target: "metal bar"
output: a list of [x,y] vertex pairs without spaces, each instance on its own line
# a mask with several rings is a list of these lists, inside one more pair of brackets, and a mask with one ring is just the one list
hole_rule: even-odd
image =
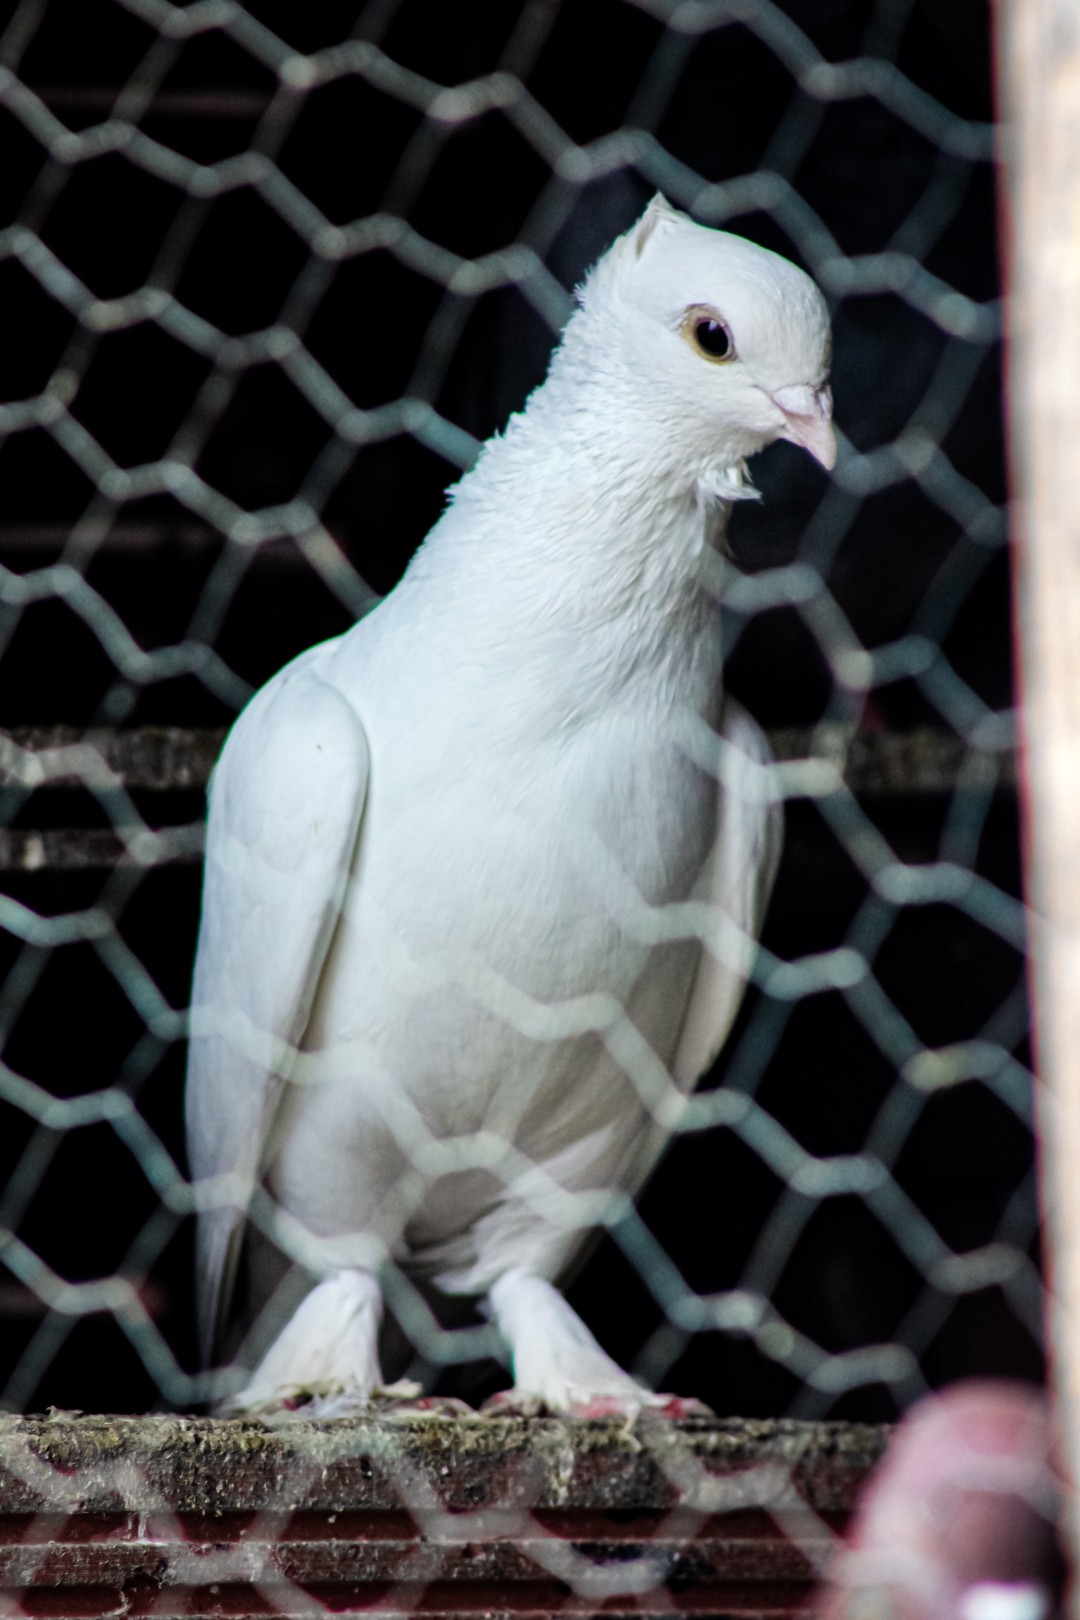
[[[103,550],[145,550],[163,544],[195,549],[211,543],[221,543],[224,537],[221,532],[206,524],[191,522],[144,524],[119,522],[111,524],[99,543]],[[72,541],[73,529],[71,524],[26,523],[22,524],[0,524],[0,556],[26,552],[60,552]]]
[[[272,92],[229,89],[157,91],[143,116],[227,121],[238,120],[256,120],[265,113],[272,99]],[[105,86],[51,85],[40,86],[28,85],[28,89],[56,114],[74,113],[95,116],[103,120],[110,118],[123,87]]]
[[[196,553],[225,543],[227,535],[210,525],[193,522],[145,524],[119,522],[112,524],[91,543],[83,539],[79,546],[108,554],[151,551],[156,546]],[[0,557],[45,555],[51,558],[63,552],[73,539],[73,526],[60,524],[0,525]],[[276,534],[256,543],[260,559],[270,556],[296,556],[296,544],[291,538]]]

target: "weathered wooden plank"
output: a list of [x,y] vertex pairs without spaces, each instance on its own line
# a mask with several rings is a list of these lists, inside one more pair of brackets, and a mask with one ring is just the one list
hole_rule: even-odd
[[[1031,938],[1040,1081],[1038,1090],[1048,1251],[1051,1346],[1064,1462],[1072,1484],[1069,1529],[1075,1568],[1080,1569],[1080,1177],[1080,896],[1080,461],[1076,447],[1080,405],[1080,11],[1075,0],[1005,0],[995,8],[1000,87],[1005,117],[1005,167],[1009,431],[1017,526],[1016,589],[1023,710],[1030,788],[1025,810],[1029,892],[1034,914]],[[1080,1617],[1080,1580],[1074,1584],[1069,1613]]]
[[286,1519],[246,1517],[243,1534],[192,1540],[179,1523],[163,1524],[151,1535],[81,1537],[67,1532],[45,1541],[37,1524],[29,1525],[23,1539],[0,1544],[0,1589],[72,1585],[122,1585],[137,1579],[156,1580],[168,1587],[205,1585],[207,1539],[213,1546],[216,1579],[228,1582],[280,1577],[306,1586],[360,1579],[366,1582],[534,1582],[561,1551],[557,1541],[570,1542],[575,1556],[598,1567],[639,1563],[639,1573],[662,1585],[686,1558],[691,1543],[700,1581],[770,1581],[806,1585],[831,1554],[833,1543],[826,1530],[799,1547],[782,1537],[764,1513],[749,1534],[691,1526],[670,1528],[667,1515],[641,1515],[634,1535],[583,1536],[569,1513],[559,1537],[540,1535],[520,1517],[503,1527],[489,1525],[476,1535],[422,1534],[417,1527],[407,1538],[387,1534],[372,1514],[361,1533],[297,1535]]
[[0,1607],[37,1614],[304,1615],[322,1606],[337,1613],[548,1616],[554,1614],[792,1616],[800,1609],[886,1439],[881,1427],[825,1423],[695,1420],[675,1425],[644,1416],[635,1423],[409,1416],[267,1426],[248,1420],[55,1416],[0,1419]]
[[[151,726],[132,729],[99,728],[84,730],[68,726],[27,726],[0,732],[0,778],[27,786],[70,785],[83,781],[104,784],[106,771],[119,784],[133,790],[164,791],[204,787],[224,739],[225,730]],[[856,794],[937,794],[996,782],[1007,787],[1016,783],[1013,748],[977,749],[951,733],[924,726],[904,733],[856,733],[836,724],[811,728],[783,728],[769,733],[773,753],[783,763],[813,759],[834,770],[836,788],[844,784]]]
[[401,1508],[404,1490],[450,1512],[520,1506],[558,1511],[692,1508],[706,1514],[807,1504],[819,1513],[845,1512],[884,1444],[882,1426],[790,1420],[692,1419],[677,1423],[643,1414],[634,1424],[613,1420],[520,1419],[487,1415],[462,1419],[422,1414],[315,1422],[296,1418],[271,1426],[254,1419],[86,1416],[61,1412],[44,1418],[0,1417],[0,1514],[75,1511],[92,1514],[170,1511],[201,1514]]
[[102,788],[121,786],[134,790],[173,791],[205,787],[225,737],[225,730],[159,726],[125,729],[104,727],[84,729],[64,725],[15,727],[0,733],[0,781],[29,788],[82,784]]
[[[847,727],[792,728],[771,732],[770,741],[779,766],[778,787],[783,793],[823,795],[848,791],[862,798],[938,795],[1015,786],[1015,759],[1010,745],[995,751],[973,749],[955,735],[927,728],[901,733],[851,735]],[[31,726],[0,732],[0,782],[32,792],[85,786],[106,803],[114,792],[170,792],[204,789],[225,737],[225,730],[154,726],[132,729]],[[192,862],[200,860],[205,841],[202,824],[192,823],[128,838],[108,828],[0,829],[0,872],[107,870],[117,866],[149,867],[166,862]]]
[[[1016,781],[1015,755],[1010,741],[993,748],[976,748],[957,735],[931,727],[919,727],[906,732],[853,732],[846,726],[827,724],[813,728],[787,728],[770,731],[769,742],[775,757],[780,763],[814,761],[833,767],[835,791],[845,788],[859,797],[938,795],[997,787],[1014,789]],[[823,774],[822,790],[829,785]],[[798,778],[791,785],[798,791]]]
[[101,871],[121,867],[150,868],[165,864],[194,862],[201,857],[205,841],[205,827],[201,821],[155,831],[140,828],[125,838],[110,829],[0,829],[0,870],[30,873],[86,870]]

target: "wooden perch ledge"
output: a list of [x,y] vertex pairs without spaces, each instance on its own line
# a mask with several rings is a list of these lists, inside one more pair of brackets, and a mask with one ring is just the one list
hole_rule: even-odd
[[[1012,744],[986,750],[972,748],[960,738],[940,730],[922,728],[904,733],[857,733],[837,724],[787,729],[770,732],[770,743],[778,765],[780,791],[796,795],[847,791],[862,798],[944,794],[1015,787],[1016,769]],[[224,739],[224,730],[155,726],[127,729],[99,728],[83,731],[67,726],[29,726],[0,731],[0,783],[31,792],[85,786],[100,794],[116,791],[161,793],[204,789]],[[0,870],[28,872],[157,865],[166,862],[199,860],[203,845],[202,823],[195,822],[130,839],[106,827],[0,828]]]
[[125,1615],[232,1616],[378,1613],[427,1617],[589,1615],[789,1616],[804,1604],[864,1481],[883,1449],[885,1430],[869,1425],[775,1421],[577,1421],[417,1416],[312,1422],[299,1419],[274,1428],[249,1420],[56,1415],[0,1419],[0,1611],[45,1617]]
[[[86,781],[104,784],[107,775],[131,790],[165,791],[204,787],[224,740],[225,730],[158,726],[82,729],[59,725],[14,727],[0,733],[0,778],[30,787],[63,785]],[[854,733],[838,724],[782,729],[770,731],[769,742],[776,759],[783,764],[813,760],[836,767],[853,793],[940,793],[963,785],[966,777],[976,786],[991,773],[1004,787],[1015,784],[1015,761],[1011,745],[985,751],[976,750],[952,734],[929,727],[894,733]]]

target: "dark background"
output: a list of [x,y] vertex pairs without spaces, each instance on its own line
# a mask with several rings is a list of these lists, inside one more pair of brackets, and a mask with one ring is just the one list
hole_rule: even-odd
[[[1012,703],[996,250],[989,19],[982,0],[788,0],[691,36],[666,25],[667,8],[618,0],[447,5],[329,0],[307,8],[247,1],[256,29],[165,40],[114,0],[0,6],[0,56],[17,77],[0,104],[0,228],[21,221],[0,255],[0,402],[56,397],[64,409],[0,414],[0,723],[224,726],[253,688],[305,645],[348,628],[371,588],[392,588],[469,454],[541,380],[564,293],[658,187],[699,216],[785,252],[818,275],[835,313],[835,412],[845,447],[833,480],[792,447],[777,445],[753,466],[765,503],[735,509],[733,547],[748,576],[803,562],[821,582],[810,602],[727,616],[730,686],[768,728],[855,719],[876,733],[933,725],[969,739]],[[599,1245],[571,1294],[612,1354],[723,1412],[887,1417],[923,1387],[975,1372],[1040,1376],[1036,1297],[1024,1265],[1036,1230],[1022,957],[1010,918],[1020,885],[1015,796],[977,783],[949,795],[876,797],[837,812],[796,799],[764,945],[785,961],[850,943],[873,960],[870,986],[787,1002],[753,990],[718,1072],[809,1154],[875,1153],[889,1170],[882,1194],[821,1198],[793,1191],[750,1128],[711,1128],[677,1143],[644,1196],[641,1214],[669,1269],[632,1227]],[[19,1234],[0,1293],[0,1397],[12,1406],[131,1410],[183,1395],[158,1336],[192,1370],[189,1227],[161,1201],[181,1149],[182,1042],[166,1011],[185,1007],[198,910],[198,870],[193,862],[138,873],[62,869],[4,873],[6,893],[41,916],[99,910],[116,924],[101,943],[37,944],[21,910],[1,915],[5,1071],[67,1100],[119,1085],[145,1124],[53,1118],[8,1080],[0,1225]],[[904,863],[950,858],[984,878],[982,922],[965,903],[900,906],[870,892],[859,856],[872,828]],[[665,1326],[664,1303],[742,1286],[767,1292],[781,1320],[761,1337]],[[13,827],[106,826],[123,807],[57,788],[3,794],[4,819]],[[533,108],[441,123],[425,113],[437,91],[500,69],[525,82]],[[306,53],[365,38],[384,54],[307,91],[281,88],[273,39]],[[447,289],[455,266],[518,243],[534,249],[551,274],[478,294]],[[119,1274],[140,1288],[148,1322],[128,1333],[107,1309],[90,1315],[60,1285]],[[316,252],[323,230],[378,214],[406,220],[414,234],[334,260]],[[920,1091],[896,1067],[920,1042],[959,1050],[953,1087]],[[837,679],[838,625],[880,656],[870,698]],[[151,287],[174,296],[168,321],[115,304],[109,328],[78,309]],[[155,826],[197,818],[201,793],[137,793],[136,808]],[[865,92],[818,99],[812,67],[862,60]],[[939,1263],[997,1241],[1007,1257],[981,1288]],[[413,429],[378,410],[406,397],[429,404],[448,427]],[[827,1357],[895,1342],[912,1356],[846,1366]],[[95,156],[63,140],[115,119]],[[275,327],[301,343],[285,361],[257,337]],[[163,460],[192,466],[201,483],[166,485]],[[218,166],[213,195],[200,195],[189,161]],[[591,181],[564,159],[573,142],[596,160]],[[104,476],[109,466],[146,470],[124,489]],[[186,662],[138,657],[179,646]],[[246,172],[220,165],[262,153]]]

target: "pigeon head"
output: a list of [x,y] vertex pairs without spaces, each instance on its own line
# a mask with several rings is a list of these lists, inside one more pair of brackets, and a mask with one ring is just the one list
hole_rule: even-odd
[[734,466],[776,439],[785,439],[803,447],[828,469],[836,456],[828,381],[831,348],[828,315],[823,297],[811,279],[788,260],[736,235],[699,226],[657,196],[629,232],[618,240],[593,270],[580,292],[581,315],[606,353],[608,376],[626,397],[627,388],[661,430],[667,422],[702,470]]

